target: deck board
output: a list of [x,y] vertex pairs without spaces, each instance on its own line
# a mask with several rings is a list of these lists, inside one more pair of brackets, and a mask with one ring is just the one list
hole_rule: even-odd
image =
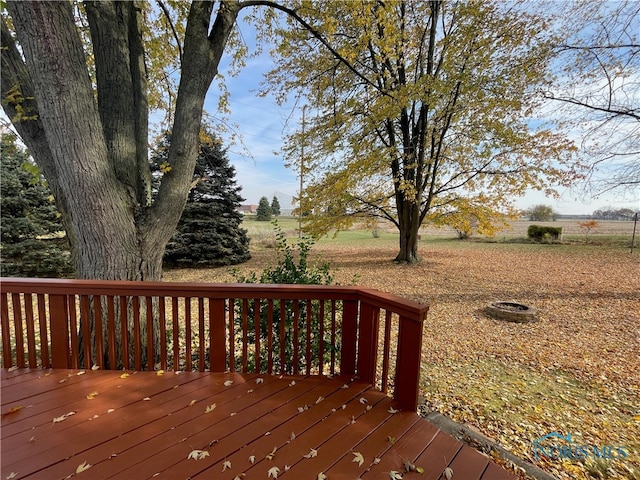
[[[393,400],[362,382],[347,377],[246,375],[235,373],[166,373],[160,376],[152,372],[132,372],[123,378],[122,372],[101,371],[41,370],[2,370],[2,478],[64,479],[75,473],[77,467],[84,462],[92,466],[83,475],[92,479],[123,478],[166,478],[267,479],[271,468],[279,468],[279,478],[314,479],[323,471],[329,479],[388,478],[391,470],[402,471],[405,459],[425,468],[423,479],[438,479],[448,465],[459,479],[505,480],[517,478],[480,453],[445,434],[413,412],[395,412]],[[191,450],[204,450],[210,454],[201,460],[188,459]],[[361,466],[354,461],[354,452],[360,452],[365,460]],[[62,421],[54,423],[53,418],[76,412]],[[14,413],[6,413],[16,406],[23,407]],[[207,413],[205,408],[214,404],[215,408]]]

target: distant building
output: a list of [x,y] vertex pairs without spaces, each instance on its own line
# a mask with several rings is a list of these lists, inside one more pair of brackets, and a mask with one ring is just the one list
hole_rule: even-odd
[[249,205],[240,205],[238,208],[239,212],[243,214],[244,215],[255,215],[257,212],[258,205],[254,205],[253,204]]

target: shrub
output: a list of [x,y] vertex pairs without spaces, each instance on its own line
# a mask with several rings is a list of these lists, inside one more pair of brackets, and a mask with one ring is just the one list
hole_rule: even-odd
[[[305,351],[307,341],[311,341],[311,351],[318,351],[319,342],[323,342],[324,362],[338,351],[331,342],[329,328],[324,328],[324,337],[320,337],[320,322],[326,322],[328,318],[320,318],[320,300],[300,300],[298,304],[297,325],[294,329],[295,308],[292,301],[273,300],[273,311],[277,312],[273,321],[272,347],[274,367],[277,371],[281,367],[279,355],[275,354],[281,350],[280,338],[284,338],[285,363],[290,374],[293,364],[294,330],[298,331],[299,352]],[[247,275],[239,275],[237,271],[234,272],[235,279],[240,283],[296,284],[306,284],[329,285],[335,283],[329,262],[320,261],[310,264],[309,254],[315,240],[309,237],[300,238],[292,246],[287,242],[285,234],[275,220],[273,223],[276,234],[276,243],[275,248],[279,259],[275,266],[267,266],[261,273],[251,272]],[[260,323],[261,358],[267,358],[269,318],[267,308],[261,308],[259,313]],[[247,329],[248,342],[254,344],[256,335],[254,322],[248,322]],[[279,317],[281,302],[284,302],[285,315],[283,336],[281,337]],[[255,303],[249,302],[246,306],[246,318],[255,318]],[[236,301],[236,319],[242,319],[243,301]],[[250,349],[248,363],[252,369],[255,365],[255,356]],[[304,371],[306,365],[301,357],[298,363],[298,371]],[[238,322],[235,327],[236,334],[242,334],[242,325]],[[307,313],[309,309],[312,320],[310,328],[307,324]]]
[[562,233],[562,227],[554,227],[546,226],[530,225],[527,231],[528,238],[538,241],[547,240],[551,240],[558,241]]

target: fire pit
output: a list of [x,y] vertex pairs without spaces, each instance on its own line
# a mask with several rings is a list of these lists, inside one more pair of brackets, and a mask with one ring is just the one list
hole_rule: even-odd
[[502,320],[520,323],[526,323],[538,320],[538,312],[535,310],[525,305],[513,302],[502,301],[489,304],[485,309],[485,312],[490,316]]

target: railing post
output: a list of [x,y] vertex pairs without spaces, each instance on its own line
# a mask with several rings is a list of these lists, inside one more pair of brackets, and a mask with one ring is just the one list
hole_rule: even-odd
[[342,332],[342,340],[340,366],[340,374],[354,374],[356,365],[357,322],[358,304],[357,300],[344,300],[343,305]]
[[423,332],[423,322],[407,318],[400,316],[399,321],[396,374],[395,374],[394,397],[399,403],[400,408],[404,410],[417,411],[421,360],[421,352]]
[[68,300],[66,295],[52,295],[49,295],[49,312],[51,335],[51,364],[52,368],[60,368],[65,369],[70,368],[69,333],[68,318]]
[[357,373],[360,379],[373,385],[375,382],[377,363],[379,320],[380,309],[373,306],[367,303],[361,303],[360,317],[359,322]]

